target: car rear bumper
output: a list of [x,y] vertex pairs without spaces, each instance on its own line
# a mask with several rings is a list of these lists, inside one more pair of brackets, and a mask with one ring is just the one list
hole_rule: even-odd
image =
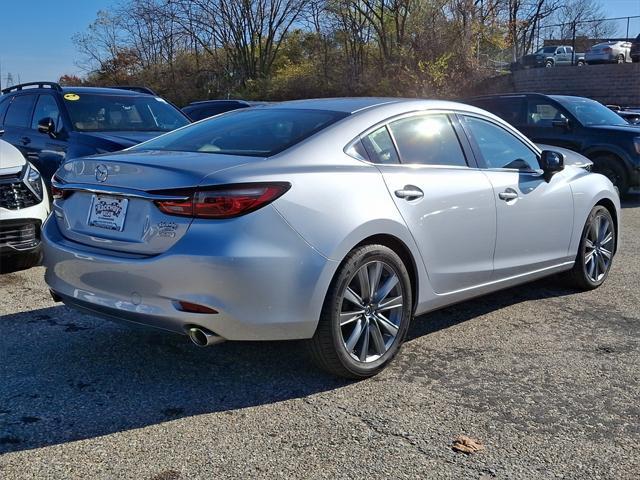
[[606,63],[615,62],[617,59],[617,55],[610,53],[604,53],[600,54],[590,54],[585,56],[585,61],[588,63]]
[[[203,327],[228,340],[279,340],[309,338],[314,333],[326,291],[337,265],[313,250],[270,205],[258,212],[212,226],[211,221],[195,221],[181,240],[163,254],[147,257],[114,253],[77,243],[63,237],[55,220],[47,221],[42,229],[46,271],[45,279],[51,290],[70,306],[114,320],[124,320],[184,334],[191,325]],[[188,302],[214,309],[217,313],[193,313],[180,310],[179,301]]]

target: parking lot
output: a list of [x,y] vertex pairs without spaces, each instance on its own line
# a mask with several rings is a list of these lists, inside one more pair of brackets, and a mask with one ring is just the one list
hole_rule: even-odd
[[[125,478],[165,480],[230,477],[355,478],[636,478],[640,467],[640,271],[640,194],[623,203],[623,243],[608,281],[599,290],[577,294],[552,278],[463,303],[416,319],[401,355],[387,370],[370,380],[352,383],[326,376],[307,363],[297,343],[228,343],[200,350],[184,338],[152,330],[132,329],[77,313],[51,301],[43,279],[43,268],[0,276],[0,478]],[[483,441],[486,451],[469,456],[451,451],[450,444],[461,433]]]

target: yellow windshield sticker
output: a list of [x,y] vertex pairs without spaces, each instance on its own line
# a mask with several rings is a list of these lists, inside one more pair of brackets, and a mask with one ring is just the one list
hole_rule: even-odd
[[64,95],[64,99],[67,100],[72,101],[76,101],[80,99],[79,95],[73,93],[69,93]]

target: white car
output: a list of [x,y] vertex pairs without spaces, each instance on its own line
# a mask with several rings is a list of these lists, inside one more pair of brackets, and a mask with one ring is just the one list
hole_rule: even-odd
[[50,205],[47,191],[41,176],[37,169],[27,162],[21,152],[9,143],[0,139],[0,271],[4,272],[28,268],[37,264],[40,260],[40,232],[41,226],[49,214]]

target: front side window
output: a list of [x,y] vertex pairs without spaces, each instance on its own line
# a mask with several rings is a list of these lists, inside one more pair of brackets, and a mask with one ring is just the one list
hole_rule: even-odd
[[32,129],[37,129],[39,121],[50,117],[55,122],[56,130],[59,131],[61,127],[61,122],[59,109],[55,99],[53,96],[47,94],[39,96],[35,109],[31,126]]
[[527,122],[529,126],[548,128],[553,127],[553,121],[567,120],[567,117],[555,106],[543,99],[530,99],[528,103]]
[[132,131],[150,131],[167,132],[188,124],[188,120],[172,106],[159,97],[155,97],[147,95],[117,95],[73,93],[66,93],[63,97],[75,130],[85,132]]
[[399,160],[393,141],[386,127],[384,126],[361,138],[362,142],[367,152],[369,157],[373,163],[384,164],[398,164]]
[[14,97],[8,108],[4,124],[8,126],[23,127],[28,128],[31,122],[31,116],[36,96],[31,94],[27,95],[22,95]]
[[241,109],[208,119],[143,143],[132,149],[198,152],[217,154],[242,155],[262,157],[275,155],[323,129],[349,114],[334,111],[276,108],[268,109]]
[[467,166],[465,157],[457,136],[448,116],[444,114],[431,114],[410,117],[392,122],[389,126],[397,145],[401,160],[403,164],[416,164],[454,166]]
[[539,169],[539,164],[536,153],[532,150],[524,143],[506,130],[488,121],[476,117],[464,116],[465,126],[470,132],[477,144],[484,161],[487,168],[503,168],[525,170],[535,170]]

